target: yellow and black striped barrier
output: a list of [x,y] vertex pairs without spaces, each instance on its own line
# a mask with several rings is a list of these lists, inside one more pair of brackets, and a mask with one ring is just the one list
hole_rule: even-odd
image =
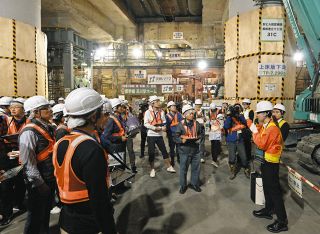
[[[255,100],[260,101],[269,101],[274,102],[278,100],[295,100],[295,98],[293,97],[284,97],[286,98],[278,97],[250,97],[249,99],[253,101]],[[242,100],[247,98],[249,97],[224,97],[224,100]]]
[[[237,59],[236,62],[236,97],[238,97],[239,87],[239,59]],[[240,17],[238,12],[237,17],[237,21],[236,25],[237,29],[237,57],[239,57],[239,29]]]
[[34,42],[35,50],[35,62],[34,60],[35,64],[35,94],[38,95],[38,76],[37,61],[37,29],[35,26],[34,30],[35,28],[35,38]]
[[13,57],[12,55],[13,64],[14,86],[14,95],[17,96],[18,94],[18,86],[17,71],[16,54],[16,22],[13,18],[12,22],[13,38],[12,37],[13,43]]
[[240,56],[238,56],[228,59],[224,61],[225,63],[233,60],[245,58],[257,56],[262,55],[281,55],[285,57],[288,57],[292,55],[281,53],[283,52],[256,52],[258,53],[253,53]]
[[[258,58],[258,64],[261,63],[261,44],[262,46],[261,40],[261,36],[262,20],[262,8],[263,10],[262,6],[260,6],[259,11],[259,44],[258,49],[259,53]],[[257,79],[257,95],[259,101],[261,90],[261,76],[258,76]]]
[[[283,10],[283,15],[284,13],[283,17],[284,21],[283,34],[283,49],[282,53],[283,51],[282,61],[283,65],[285,62],[285,58],[284,54],[285,52],[286,36],[286,14],[284,8]],[[281,77],[282,81],[281,86],[281,96],[283,99],[284,95],[284,91],[285,81],[285,77]]]

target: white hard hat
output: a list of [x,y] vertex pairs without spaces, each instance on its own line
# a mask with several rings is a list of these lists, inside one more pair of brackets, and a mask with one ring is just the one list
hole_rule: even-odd
[[273,110],[273,106],[271,102],[267,101],[261,101],[257,104],[256,113],[262,112],[271,111]]
[[104,112],[102,113],[111,113],[112,111],[112,106],[110,101],[108,100],[109,101],[104,101],[103,107],[102,111]]
[[40,107],[49,105],[49,102],[44,98],[46,97],[40,96],[35,96],[28,98],[24,103],[24,108],[25,112],[28,112],[36,109]]
[[130,104],[129,103],[128,100],[123,100],[123,104],[126,105]]
[[149,98],[149,102],[152,103],[155,101],[160,100],[160,98],[156,96],[150,96]]
[[169,101],[167,105],[167,109],[168,108],[172,106],[176,106],[176,103],[172,101]]
[[285,112],[286,110],[285,106],[281,104],[277,104],[272,108],[280,110]]
[[5,96],[1,98],[0,99],[0,106],[9,106],[11,102],[13,99],[14,98],[10,97]]
[[202,105],[202,100],[200,99],[196,99],[195,101],[195,105]]
[[246,98],[244,99],[243,99],[242,103],[244,103],[251,104],[251,100],[247,98]]
[[79,116],[87,114],[97,109],[103,105],[103,101],[99,93],[94,90],[90,88],[83,87],[74,90],[71,92],[69,94],[66,98],[65,102],[66,114],[70,116]]
[[194,110],[194,108],[190,105],[184,105],[182,109],[182,114],[186,114],[184,113],[187,112],[189,110]]
[[118,105],[122,105],[123,104],[122,100],[118,98],[113,98],[115,99],[110,99],[110,101],[112,108],[114,108],[118,106]]
[[23,105],[25,101],[25,99],[23,98],[15,98],[17,99],[13,99],[10,103],[10,105],[16,103]]
[[66,100],[62,97],[61,97],[57,100],[59,101],[63,101]]
[[210,109],[216,109],[217,107],[215,103],[211,103],[210,105]]
[[183,100],[182,103],[184,104],[188,104],[188,101],[187,100]]
[[54,100],[50,100],[49,103],[51,105],[55,105],[55,101]]
[[217,105],[216,108],[221,110],[222,108],[222,106],[221,105]]
[[223,119],[224,117],[224,115],[222,114],[218,114],[217,117],[217,119]]
[[59,104],[58,104],[52,107],[53,114],[60,113],[58,112],[63,112],[64,108],[65,108],[65,104],[61,104],[63,103]]

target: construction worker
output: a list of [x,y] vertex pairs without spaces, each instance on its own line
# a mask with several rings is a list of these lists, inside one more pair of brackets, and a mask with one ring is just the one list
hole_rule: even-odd
[[33,96],[25,101],[24,106],[25,112],[28,112],[32,123],[29,123],[24,127],[20,133],[19,140],[20,160],[24,168],[24,173],[27,185],[28,197],[27,203],[28,211],[27,220],[25,226],[24,233],[28,234],[49,233],[49,226],[50,212],[54,196],[55,184],[55,180],[53,172],[52,153],[54,142],[54,127],[49,123],[52,118],[52,111],[49,103],[43,96]]
[[55,104],[56,104],[54,100],[50,100],[49,103],[52,108]]
[[259,150],[263,151],[263,162],[261,165],[261,173],[265,198],[265,208],[253,212],[254,217],[272,219],[272,212],[274,211],[278,219],[266,227],[268,231],[276,233],[288,230],[288,223],[287,216],[282,195],[282,192],[279,180],[279,167],[280,159],[283,148],[283,141],[280,130],[273,121],[272,118],[273,105],[268,101],[262,101],[257,104],[256,114],[259,122],[258,129],[254,123],[250,128],[253,134],[253,140]]
[[162,154],[164,160],[167,167],[167,171],[171,173],[175,173],[176,172],[170,163],[169,155],[166,149],[162,134],[162,132],[166,132],[166,120],[164,112],[161,109],[161,105],[159,97],[155,96],[150,96],[149,101],[151,106],[146,112],[144,118],[144,125],[148,130],[147,134],[148,146],[149,161],[151,169],[150,173],[150,177],[154,178],[156,174],[154,165],[155,155],[155,145],[157,145]]
[[[248,162],[250,162],[252,159],[252,136],[251,131],[247,128],[245,128],[242,132],[245,146],[246,154]],[[243,99],[242,103],[243,109],[243,114],[247,122],[247,126],[251,126],[254,120],[254,111],[250,109],[251,100],[249,99]]]
[[[204,125],[206,120],[205,117],[204,110],[202,110],[202,106],[203,104],[201,99],[196,99],[195,102],[195,113],[194,111],[195,118],[203,129],[203,131],[205,131],[205,127]],[[205,135],[201,135],[199,147],[200,147],[200,152],[201,162],[204,163],[205,161]]]
[[219,155],[222,151],[221,147],[221,143],[223,131],[224,120],[224,116],[223,114],[219,114],[215,117],[217,118],[212,118],[210,121],[210,126],[209,124],[210,130],[209,135],[209,139],[211,143],[212,165],[217,168],[219,167],[218,161],[218,157]]
[[175,142],[180,145],[178,147],[180,158],[180,191],[179,189],[180,194],[184,194],[187,189],[187,174],[189,165],[191,162],[191,180],[190,187],[197,192],[202,192],[199,184],[200,180],[200,152],[199,143],[202,135],[204,135],[204,131],[202,127],[194,118],[194,108],[190,105],[183,105],[182,111],[184,118],[178,125],[175,132]]
[[64,111],[65,105],[63,104],[57,104],[52,108],[53,114],[53,121],[56,126],[55,136],[55,140],[57,141],[61,138],[66,135],[70,132],[70,129],[68,129],[65,123],[65,116]]
[[122,118],[122,114],[124,114],[126,110],[124,105],[123,104],[122,100],[118,99],[119,98],[115,98],[109,100],[111,104],[113,112],[109,117],[106,124],[105,128],[101,136],[101,142],[103,146],[107,151],[111,153],[115,153],[123,159],[124,163],[126,162],[126,144],[127,138],[125,130],[124,120]]
[[284,120],[284,115],[286,111],[286,109],[284,105],[280,104],[276,104],[272,112],[273,116],[273,119],[276,124],[278,123],[279,128],[280,128],[283,140],[285,142],[289,134],[290,127],[288,123]]
[[251,100],[249,99],[243,99],[242,103],[243,109],[243,114],[246,120],[250,119],[253,123],[254,117],[254,111],[250,108],[251,102]]
[[166,115],[166,122],[167,134],[169,145],[170,151],[171,165],[174,166],[175,164],[175,154],[177,154],[177,158],[178,162],[180,161],[176,143],[175,142],[173,138],[176,130],[177,125],[183,120],[183,116],[177,110],[177,108],[175,102],[171,101],[169,101],[167,105],[167,107],[169,111]]
[[54,170],[60,194],[60,198],[63,204],[59,221],[61,229],[61,233],[108,233],[112,234],[116,233],[113,215],[114,210],[110,201],[108,190],[108,169],[107,156],[102,147],[92,135],[96,127],[96,122],[99,122],[102,115],[101,111],[103,103],[101,96],[95,91],[89,88],[78,88],[70,93],[66,98],[65,103],[66,113],[69,117],[67,123],[69,128],[72,129],[71,133],[60,139],[55,145],[53,153],[53,158]]
[[237,154],[238,152],[241,162],[241,166],[245,169],[244,172],[247,178],[250,178],[250,170],[246,155],[243,137],[242,135],[242,131],[246,126],[246,121],[243,115],[240,114],[240,109],[235,105],[230,107],[227,113],[227,117],[224,123],[224,129],[226,136],[226,140],[229,156],[229,166],[231,174],[229,178],[231,181],[235,178],[240,168],[237,168]]
[[65,99],[62,97],[61,96],[58,100],[58,104],[64,104],[65,103]]
[[5,97],[1,97],[0,100],[0,106],[1,110],[0,111],[0,115],[10,115],[10,111],[9,107],[11,102],[13,99],[12,97],[8,97],[4,96]]

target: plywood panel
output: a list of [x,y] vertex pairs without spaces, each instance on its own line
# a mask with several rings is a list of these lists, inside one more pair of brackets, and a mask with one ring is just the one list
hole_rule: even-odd
[[37,30],[37,36],[36,34],[37,40],[37,63],[44,64],[42,65],[47,65],[47,40],[46,35],[39,30]]
[[16,32],[17,58],[30,60],[35,61],[35,31],[34,27],[31,26],[17,21],[16,24]]
[[13,61],[4,59],[0,59],[0,79],[1,83],[0,88],[0,96],[13,96],[14,92],[13,70]]
[[296,84],[296,64],[292,61],[291,57],[289,57],[285,59],[285,62],[287,66],[287,75],[285,78],[285,82],[284,88],[285,86],[284,92],[284,96],[287,97],[293,97],[295,96]]
[[38,77],[38,95],[44,96],[46,95],[45,92],[45,87],[46,81],[45,83],[46,75],[46,67],[39,65],[37,67],[38,71],[37,69]]
[[237,56],[237,37],[236,33],[237,27],[236,25],[237,21],[237,17],[234,17],[232,18],[226,22],[225,35],[225,58],[226,60]]
[[234,59],[233,61],[227,62],[225,65],[225,97],[235,97],[236,95],[236,87],[235,89],[236,81],[235,79],[236,75],[236,62]]
[[239,73],[238,77],[239,83],[239,96],[241,97],[252,98],[256,97],[257,93],[257,67],[258,57],[256,56],[254,57],[244,58],[239,60]]
[[13,46],[12,25],[12,21],[13,20],[0,17],[0,56],[8,57],[12,57],[13,55]]
[[18,96],[31,96],[35,95],[35,65],[30,63],[21,62],[17,61],[17,65],[18,85]]
[[[253,53],[257,53],[259,50],[259,19],[259,12],[258,10],[254,10],[240,15],[239,30],[239,56]],[[234,35],[236,38],[236,31],[234,31]]]
[[289,123],[293,123],[294,121],[294,108],[295,110],[294,105],[295,101],[293,100],[284,100],[283,103],[284,106],[285,104],[286,110],[285,118]]

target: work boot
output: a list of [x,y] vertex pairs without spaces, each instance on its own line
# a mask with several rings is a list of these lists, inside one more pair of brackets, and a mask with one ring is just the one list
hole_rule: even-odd
[[270,232],[274,233],[278,233],[284,231],[288,231],[288,227],[287,222],[281,222],[277,220],[275,222],[267,226],[267,230]]
[[234,165],[229,165],[231,174],[229,178],[231,180],[235,179],[236,177],[236,166]]
[[250,168],[246,168],[244,171],[245,176],[248,178],[250,178],[251,171]]
[[201,192],[202,191],[200,187],[195,185],[190,184],[189,187],[195,191],[197,192]]
[[181,188],[180,186],[179,192],[180,194],[184,194],[186,192],[187,188],[187,186],[182,186]]
[[131,168],[132,173],[136,174],[137,172],[137,167],[134,165],[132,165]]
[[271,212],[267,211],[264,207],[263,209],[255,211],[253,211],[253,215],[258,218],[264,218],[272,220],[271,219],[273,218],[271,214]]

